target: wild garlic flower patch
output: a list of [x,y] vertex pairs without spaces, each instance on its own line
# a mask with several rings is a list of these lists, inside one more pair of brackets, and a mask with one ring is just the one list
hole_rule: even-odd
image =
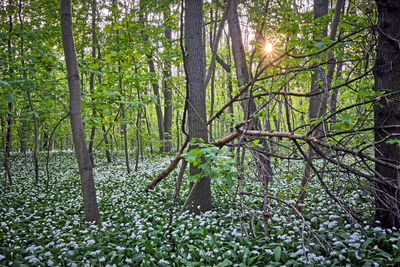
[[[44,168],[44,155],[40,154],[41,173],[39,186],[33,186],[33,164],[30,158],[19,155],[14,156],[11,167],[15,184],[0,196],[0,266],[18,266],[22,264],[33,266],[200,266],[245,266],[249,265],[264,266],[302,266],[306,265],[327,266],[363,265],[378,266],[400,263],[400,235],[397,228],[387,230],[369,225],[367,221],[361,223],[350,220],[343,209],[329,198],[316,179],[312,180],[308,189],[310,191],[302,208],[305,223],[286,206],[273,200],[269,201],[271,216],[269,223],[269,237],[264,237],[262,222],[257,219],[261,215],[262,199],[244,196],[244,204],[248,208],[243,219],[235,184],[231,187],[217,179],[212,180],[213,210],[197,216],[186,211],[179,216],[180,210],[189,192],[188,172],[184,176],[181,193],[175,206],[172,199],[179,170],[175,170],[151,192],[145,194],[144,187],[169,164],[171,158],[148,158],[141,162],[137,173],[126,174],[123,158],[117,158],[109,165],[102,157],[95,158],[94,174],[99,207],[102,218],[98,225],[89,225],[85,222],[77,163],[72,152],[51,152],[49,166],[50,173],[49,192],[45,191],[46,174]],[[288,167],[283,162],[280,168],[274,171],[274,181],[269,184],[269,194],[293,204],[299,188],[299,180],[303,166],[300,162]],[[248,164],[244,171],[245,178],[243,190],[262,195],[262,189],[252,166]],[[367,204],[360,203],[357,189],[349,189],[348,203],[356,203],[360,209],[370,209]],[[328,185],[342,183],[339,176],[326,181]]]

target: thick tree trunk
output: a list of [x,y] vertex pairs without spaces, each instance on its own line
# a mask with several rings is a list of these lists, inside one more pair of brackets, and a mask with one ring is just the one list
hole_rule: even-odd
[[[202,9],[203,1],[197,0],[185,0],[185,41],[187,53],[185,61],[188,85],[188,100],[190,104],[188,106],[188,112],[189,134],[190,138],[200,138],[207,142],[208,133],[207,135],[206,116],[206,92],[204,87],[205,75],[205,50],[203,44],[203,37],[202,26],[204,22]],[[196,188],[194,192],[192,209],[195,213],[209,211],[212,207],[211,192],[210,177],[203,177],[195,186]],[[190,174],[194,175],[202,171],[191,163],[190,168]]]
[[[374,70],[375,84],[375,91],[380,92],[387,90],[394,92],[400,92],[400,48],[399,44],[400,28],[400,2],[397,0],[376,0],[378,11],[378,26],[379,38]],[[400,97],[398,93],[391,99],[382,98],[374,107],[375,133],[375,158],[400,166],[400,147],[399,143],[392,143],[399,140],[399,130],[395,128],[383,129],[381,128],[386,125],[400,125]],[[377,163],[375,164],[376,179],[381,182],[376,183],[375,202],[375,219],[380,221],[382,227],[400,227],[400,193],[399,189],[400,179],[400,173],[399,169],[390,168]],[[394,142],[387,142],[390,140]]]
[[61,20],[62,40],[67,69],[67,73],[70,99],[70,118],[73,140],[80,173],[84,206],[85,213],[87,221],[98,223],[100,218],[96,197],[93,174],[88,151],[86,144],[82,119],[81,106],[81,98],[79,74],[73,37],[72,27],[71,0],[60,0],[61,8]]

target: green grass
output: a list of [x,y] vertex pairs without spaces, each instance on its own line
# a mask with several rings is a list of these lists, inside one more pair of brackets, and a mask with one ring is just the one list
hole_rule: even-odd
[[[11,164],[15,185],[8,188],[5,194],[0,195],[0,266],[124,266],[131,265],[154,266],[303,266],[307,265],[324,266],[394,266],[400,263],[399,240],[400,234],[396,229],[388,230],[369,226],[366,222],[362,225],[352,222],[340,207],[327,197],[316,181],[309,186],[307,199],[302,211],[307,223],[304,234],[304,248],[302,242],[302,221],[291,212],[290,208],[278,202],[270,201],[272,217],[269,225],[270,237],[264,237],[262,223],[258,220],[262,200],[251,197],[244,197],[247,208],[245,221],[241,219],[241,212],[235,185],[229,186],[220,179],[213,179],[213,210],[200,215],[185,213],[178,217],[179,212],[188,193],[189,182],[186,175],[180,198],[175,207],[171,201],[178,169],[176,170],[152,192],[146,194],[143,189],[151,179],[167,166],[171,159],[164,158],[148,159],[141,163],[138,172],[128,175],[125,170],[122,158],[108,165],[101,158],[96,159],[95,177],[99,206],[103,218],[98,225],[85,224],[79,178],[76,162],[71,152],[52,152],[50,161],[51,181],[50,192],[45,191],[44,161],[41,162],[41,185],[34,186],[33,165],[29,157],[18,154],[14,155]],[[275,171],[275,180],[270,186],[270,193],[292,203],[297,191],[302,165],[298,163]],[[370,204],[359,202],[359,192],[350,188],[344,197],[348,203],[352,203],[365,211],[371,209]],[[261,193],[260,184],[254,179],[250,165],[246,174],[245,191]],[[244,235],[243,224],[250,236]],[[309,226],[315,234],[310,234]]]

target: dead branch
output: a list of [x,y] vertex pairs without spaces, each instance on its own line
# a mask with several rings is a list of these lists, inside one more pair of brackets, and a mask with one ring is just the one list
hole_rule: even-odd
[[147,192],[152,189],[162,180],[172,172],[176,167],[179,162],[183,157],[183,153],[188,143],[189,139],[187,138],[186,137],[185,141],[175,157],[171,162],[167,168],[155,178],[151,181],[145,189],[145,192]]

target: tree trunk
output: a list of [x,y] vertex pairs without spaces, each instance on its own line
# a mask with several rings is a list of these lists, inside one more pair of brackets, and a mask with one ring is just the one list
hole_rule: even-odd
[[[309,106],[309,119],[310,127],[312,128],[311,124],[313,120],[318,119],[326,113],[327,101],[327,95],[328,91],[327,88],[328,84],[327,77],[325,71],[319,65],[315,65],[313,69],[311,76],[311,93],[319,92],[321,94],[315,95],[310,97]],[[307,154],[307,159],[305,167],[303,173],[303,177],[301,181],[300,186],[301,190],[298,196],[297,204],[303,203],[306,194],[306,190],[304,189],[311,179],[311,160],[314,155],[314,151],[309,147]],[[329,0],[314,0],[314,19],[318,18],[327,14],[328,12]],[[321,135],[323,134],[323,124],[321,124],[315,131],[311,133],[312,136]],[[326,26],[318,36],[314,36],[315,40],[319,39],[327,36],[327,29]],[[300,207],[297,208],[301,209]]]
[[71,0],[60,0],[61,8],[61,20],[62,40],[67,69],[67,73],[70,99],[70,118],[73,140],[80,173],[84,206],[86,221],[98,223],[100,218],[96,197],[93,174],[88,151],[86,144],[82,119],[81,106],[81,98],[79,74],[73,38],[72,25]]
[[[188,87],[188,100],[190,104],[188,106],[188,112],[189,134],[190,138],[199,138],[207,142],[206,109],[206,91],[204,87],[205,75],[205,48],[203,45],[203,37],[202,26],[204,22],[202,8],[203,0],[185,0],[185,40],[187,55],[185,58]],[[200,181],[196,184],[196,189],[194,193],[192,209],[195,213],[209,211],[212,207],[211,192],[210,177],[202,177]],[[190,168],[190,174],[194,175],[202,171],[191,163]]]
[[[146,107],[144,107],[144,116],[146,124],[147,131],[150,135],[151,131],[151,125],[148,118],[147,113]],[[153,155],[153,146],[151,142],[150,143],[150,154]]]
[[[140,139],[141,133],[141,129],[140,131],[141,125],[141,107],[139,104],[138,108],[136,122],[136,141],[137,145],[136,147],[135,164],[134,171],[137,172],[138,170],[139,158],[141,147],[141,137]],[[137,97],[138,101],[141,101],[141,98],[139,89],[137,86]]]
[[[93,0],[91,8],[92,8],[92,57],[95,62],[96,59],[96,49],[95,44],[97,43],[96,30],[96,0]],[[95,73],[91,72],[90,77],[89,88],[91,97],[92,105],[92,114],[93,118],[95,118],[97,113],[96,108],[94,102],[94,74]],[[93,147],[96,130],[96,127],[93,125],[91,129],[89,143],[89,154],[92,167],[95,167],[94,162]]]
[[[158,127],[159,139],[162,144],[160,147],[160,153],[164,152],[164,144],[163,146],[164,138],[163,117],[161,105],[159,89],[158,81],[154,81],[152,82],[153,92],[156,98],[156,104],[155,104],[157,119]],[[148,56],[147,54],[149,71],[152,73],[156,74],[154,62],[151,54],[149,54]]]
[[[10,154],[11,146],[11,139],[12,117],[12,112],[13,106],[11,100],[7,103],[8,112],[7,113],[7,121],[6,136],[5,140],[4,161],[4,166],[8,179],[9,185],[12,185],[12,180],[9,161],[8,159]],[[12,51],[12,41],[13,21],[11,13],[9,16],[8,46],[9,62],[12,62],[13,58]],[[9,76],[10,74],[10,77],[14,70],[12,69],[10,64],[9,69]],[[12,1],[10,0],[9,1],[9,5],[11,8],[12,4]],[[12,94],[11,91],[10,94]]]
[[[209,38],[209,42],[210,48],[212,51],[212,56],[214,60],[210,65],[208,70],[211,74],[210,103],[210,116],[212,116],[214,112],[215,90],[214,86],[215,78],[215,63],[216,55],[217,51],[214,50],[213,41],[216,37],[217,22],[218,16],[218,8],[217,6],[215,10],[214,27],[210,26]],[[209,125],[209,140],[213,140],[213,124],[212,121]],[[213,11],[214,10],[210,9],[210,17],[212,21],[213,19]],[[206,76],[205,86],[207,89],[207,78]]]
[[[38,148],[38,130],[36,114],[35,113],[33,103],[31,98],[31,94],[29,86],[28,86],[26,90],[27,90],[27,96],[30,109],[31,113],[32,111],[32,116],[34,128],[34,138],[33,159],[34,165],[35,181],[36,186],[39,182],[39,167],[37,154]],[[22,1],[20,0],[19,3],[19,10],[20,32],[20,37],[21,45],[20,50],[21,56],[23,59],[24,55],[24,32],[22,14]],[[24,60],[21,60],[21,64],[23,68],[25,64]],[[26,76],[25,73],[24,71],[24,76]],[[26,77],[23,78],[26,79]]]
[[[232,43],[232,48],[236,71],[237,78],[239,81],[239,85],[243,86],[249,83],[249,75],[243,43],[239,20],[237,10],[237,5],[235,0],[230,0],[230,4],[228,12],[228,23],[230,35]],[[269,180],[270,182],[272,179],[272,170],[268,156],[255,154],[259,174],[263,181]],[[248,119],[256,110],[257,108],[253,99],[251,97],[243,102],[244,116],[244,120]],[[266,138],[261,138],[261,142],[264,148],[266,154],[269,154],[269,147],[265,139]],[[254,124],[250,127],[253,129],[260,129],[260,124],[258,119],[254,119]]]
[[[164,62],[163,79],[163,84],[164,106],[164,119],[163,123],[164,137],[164,142],[163,146],[164,148],[164,152],[170,153],[172,148],[172,137],[171,133],[172,123],[172,91],[170,77],[171,79],[171,63],[169,59]],[[165,26],[165,30],[164,33],[167,40],[166,49],[170,52],[170,47],[172,43],[171,30],[170,26]],[[168,6],[168,11],[164,13],[164,17],[165,25],[170,18],[170,11]]]
[[[129,159],[129,154],[127,140],[127,125],[125,121],[125,110],[124,105],[121,101],[120,107],[121,113],[121,125],[124,142],[125,160],[127,171],[129,173],[131,172],[130,168]],[[119,83],[119,87],[121,95],[122,97],[123,95],[122,81],[121,72],[121,62],[118,58],[118,65]],[[115,20],[116,25],[118,22],[118,9],[117,0],[114,0],[113,3],[114,9],[115,7],[115,13],[117,14],[114,14]],[[119,37],[119,30],[117,27],[116,33],[117,53],[119,54],[120,50]]]
[[[317,64],[314,68],[311,77],[311,93],[316,93],[317,92],[321,94],[315,95],[310,97],[309,110],[309,119],[310,123],[314,120],[321,117],[326,113],[327,93],[327,85],[328,87],[326,72]],[[316,19],[329,13],[328,12],[329,0],[314,0],[314,19]],[[327,27],[324,27],[321,33],[317,34],[317,36],[314,36],[315,40],[319,40],[323,37],[327,37]],[[319,134],[323,131],[322,127],[319,127],[314,135]]]
[[[375,91],[380,92],[390,89],[390,92],[400,92],[400,49],[399,45],[400,27],[400,2],[397,0],[376,0],[378,11],[378,28],[379,36],[374,70],[375,84]],[[400,166],[400,157],[399,130],[395,128],[383,129],[382,127],[386,125],[400,125],[400,96],[398,94],[390,99],[382,98],[374,107],[375,135],[375,157],[380,160]],[[399,169],[390,168],[377,163],[375,164],[376,178],[379,182],[376,183],[375,202],[375,219],[380,221],[381,225],[388,228],[395,227],[400,227],[400,194],[399,189],[400,177],[400,173]]]

